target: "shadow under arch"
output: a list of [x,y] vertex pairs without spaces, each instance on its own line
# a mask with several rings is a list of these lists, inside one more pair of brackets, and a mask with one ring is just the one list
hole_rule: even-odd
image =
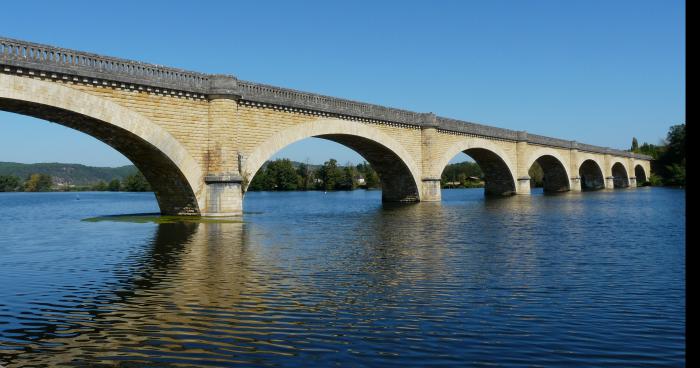
[[623,164],[619,162],[615,162],[612,167],[611,170],[613,178],[614,188],[625,188],[629,187],[630,182],[628,177],[627,170]]
[[55,83],[23,77],[0,74],[0,110],[33,117],[52,122],[83,132],[107,144],[128,158],[144,175],[153,188],[161,213],[169,215],[195,215],[201,213],[197,193],[201,190],[200,185],[202,173],[197,163],[181,145],[166,131],[143,116],[108,100]]
[[536,163],[541,167],[543,174],[543,187],[545,192],[552,193],[556,193],[569,191],[571,189],[570,184],[570,176],[566,168],[561,160],[553,155],[549,154],[544,154],[533,160],[529,167],[531,168]]
[[600,166],[595,161],[590,159],[586,159],[579,167],[579,175],[581,179],[581,190],[586,191],[597,190],[605,188],[604,176]]
[[378,129],[362,123],[336,119],[322,119],[290,127],[275,134],[265,142],[259,145],[246,159],[242,170],[245,180],[249,183],[258,171],[269,158],[279,150],[300,140],[313,137],[320,138],[335,142],[354,150],[369,162],[380,178],[382,185],[382,202],[415,202],[420,200],[419,184],[420,180],[419,171],[415,160],[399,143]]
[[647,175],[642,165],[637,164],[634,169],[635,169],[635,173],[636,181],[638,185],[642,185],[646,184],[648,180]]

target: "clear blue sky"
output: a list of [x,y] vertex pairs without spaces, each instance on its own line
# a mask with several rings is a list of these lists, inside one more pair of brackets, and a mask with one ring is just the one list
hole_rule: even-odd
[[[658,143],[670,125],[685,122],[685,3],[680,1],[534,1],[286,1],[255,1],[118,1],[12,1],[3,3],[0,27],[3,36],[210,73],[233,74],[242,79],[440,115],[615,148],[628,148],[634,135],[642,142]],[[55,124],[0,112],[0,161],[33,162],[72,162],[105,166],[129,164],[125,158],[101,142]],[[358,161],[358,156],[340,146],[315,139],[290,146],[277,155],[315,163],[334,156],[339,162]]]

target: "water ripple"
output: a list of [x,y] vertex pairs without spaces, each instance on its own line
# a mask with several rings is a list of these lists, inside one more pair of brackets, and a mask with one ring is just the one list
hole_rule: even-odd
[[70,194],[0,195],[0,205],[13,214],[0,220],[4,230],[0,242],[0,362],[7,367],[77,366],[101,367],[302,366],[535,366],[672,366],[685,365],[685,195],[681,190],[647,189],[550,196],[540,195],[491,200],[476,190],[445,190],[443,202],[404,206],[381,206],[379,192],[305,193],[247,193],[245,221],[221,223],[118,221],[81,222],[84,218],[126,213],[150,213],[156,209],[152,194],[85,193],[85,201],[75,203]]

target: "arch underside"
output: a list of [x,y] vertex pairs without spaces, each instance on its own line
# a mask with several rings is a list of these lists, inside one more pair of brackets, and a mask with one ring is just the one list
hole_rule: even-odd
[[112,147],[125,156],[141,171],[152,187],[162,213],[168,215],[199,214],[199,206],[194,193],[180,169],[166,155],[153,145],[134,134],[126,130],[100,120],[71,111],[51,106],[30,102],[4,98],[0,98],[0,110],[30,116],[59,124],[77,130],[94,137]]
[[644,169],[641,165],[636,165],[635,168],[635,175],[637,183],[641,185],[646,183],[648,179],[647,178],[646,173]]
[[595,161],[591,160],[586,160],[580,165],[579,170],[579,175],[581,179],[581,189],[585,191],[588,190],[596,190],[603,189],[605,185],[604,179],[602,171],[600,167]]
[[624,188],[629,187],[629,181],[626,168],[621,163],[617,162],[612,167],[612,172],[614,187],[617,188]]
[[561,162],[555,157],[549,155],[545,155],[538,158],[536,161],[542,169],[544,175],[543,178],[543,186],[545,192],[564,192],[570,190],[570,182],[566,170]]
[[377,173],[380,178],[382,186],[382,201],[389,202],[415,202],[419,200],[419,194],[418,187],[410,170],[400,157],[383,145],[370,139],[358,136],[346,134],[324,134],[314,136],[316,137],[332,141],[345,146],[355,151],[363,157],[372,167]]
[[485,189],[485,194],[492,196],[505,196],[512,195],[516,193],[515,181],[507,164],[495,153],[487,149],[481,148],[471,148],[463,151],[463,152],[473,158],[479,166],[484,175]]

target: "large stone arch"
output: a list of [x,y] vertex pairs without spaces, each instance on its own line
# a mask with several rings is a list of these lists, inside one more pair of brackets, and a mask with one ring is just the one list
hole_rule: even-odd
[[614,160],[611,164],[610,171],[613,178],[613,182],[614,188],[626,188],[630,186],[630,181],[628,173],[628,169],[624,162],[620,160]]
[[463,152],[475,160],[484,174],[485,184],[485,193],[491,195],[510,195],[516,193],[515,177],[516,178],[514,166],[509,157],[502,148],[490,141],[482,138],[468,137],[459,141],[448,148],[434,167],[440,169],[440,175],[451,159],[461,152]]
[[246,182],[250,182],[261,167],[274,154],[288,145],[306,138],[315,137],[333,141],[353,149],[366,159],[378,173],[382,182],[382,200],[387,201],[420,201],[420,171],[414,158],[395,140],[379,130],[367,124],[352,121],[337,119],[319,119],[313,121],[293,126],[276,133],[260,144],[246,157],[241,171]]
[[581,158],[578,164],[579,172],[578,174],[581,180],[581,189],[585,191],[590,190],[597,190],[605,188],[605,178],[603,172],[603,167],[599,159],[592,155],[588,155]]
[[569,167],[569,160],[564,159],[558,151],[551,148],[541,147],[531,153],[526,161],[526,168],[529,170],[536,161],[542,167],[544,174],[544,190],[547,192],[562,192],[571,190],[571,185]]
[[649,180],[649,176],[646,171],[643,165],[636,163],[634,167],[634,171],[637,185],[645,185],[648,181]]
[[198,164],[181,144],[168,132],[142,115],[108,100],[59,84],[32,78],[0,74],[0,110],[31,116],[63,125],[90,135],[111,146],[131,160],[142,172],[153,188],[162,214],[199,214],[205,203],[198,201],[206,196],[201,195],[202,171]]

